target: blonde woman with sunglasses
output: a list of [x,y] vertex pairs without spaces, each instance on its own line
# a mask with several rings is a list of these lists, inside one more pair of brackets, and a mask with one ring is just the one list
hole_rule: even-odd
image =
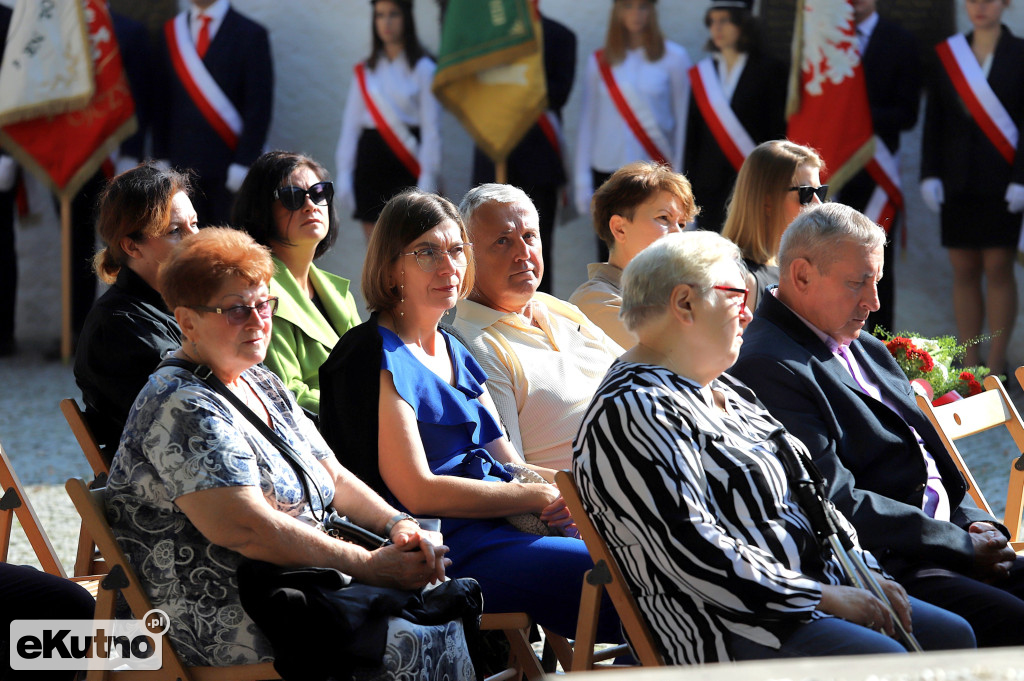
[[341,336],[360,321],[348,280],[317,268],[312,262],[328,251],[337,237],[338,219],[333,205],[334,187],[325,168],[312,158],[291,152],[276,151],[263,154],[252,166],[235,200],[232,224],[246,231],[260,244],[270,248],[276,266],[270,290],[281,300],[265,365],[280,377],[295,396],[300,406],[310,415],[318,415],[320,407],[319,369]]
[[741,166],[727,209],[727,217],[721,233],[740,247],[748,272],[746,279],[750,291],[749,308],[754,312],[766,287],[777,284],[779,279],[777,256],[783,232],[805,207],[822,203],[827,196],[828,186],[820,183],[820,173],[824,171],[824,162],[814,150],[785,140],[775,140],[762,143],[754,149]]

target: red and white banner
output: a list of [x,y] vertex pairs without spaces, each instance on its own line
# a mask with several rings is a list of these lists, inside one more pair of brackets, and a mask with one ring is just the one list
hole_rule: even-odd
[[653,114],[645,102],[628,83],[618,83],[610,66],[605,59],[603,49],[598,49],[595,54],[601,77],[619,113],[652,160],[671,167],[669,151],[671,147],[657,123]]
[[26,169],[63,197],[72,196],[119,144],[137,129],[134,107],[106,3],[102,0],[79,0],[57,3],[47,0],[19,0],[13,14],[0,74],[0,90],[3,94],[0,109],[0,145]]
[[830,184],[832,192],[839,191],[843,185],[871,160],[874,154],[874,136],[866,88],[853,21],[853,9],[849,0],[798,0],[796,11],[793,54],[799,56],[794,61],[787,106],[788,122],[787,137],[794,142],[816,149],[826,163],[827,172],[823,173],[822,182]]
[[186,91],[203,116],[231,150],[235,150],[243,130],[243,118],[206,68],[197,52],[189,31],[187,21],[187,12],[182,12],[172,19],[167,21],[164,26],[165,38],[174,70]]
[[1007,162],[1013,164],[1019,136],[1019,132],[1014,121],[991,88],[966,39],[962,34],[955,34],[935,48],[946,72],[964,104],[977,124]]
[[705,122],[725,156],[738,172],[746,157],[752,152],[756,145],[733,111],[721,85],[714,60],[707,56],[688,71],[695,100]]
[[879,137],[875,137],[875,154],[865,168],[876,185],[864,210],[866,216],[889,232],[898,213],[902,211],[904,205],[899,172],[898,160]]
[[399,118],[385,98],[380,95],[372,81],[367,75],[364,63],[360,62],[355,65],[354,70],[364,103],[384,141],[414,178],[420,178],[421,168],[418,158],[418,143],[411,131]]

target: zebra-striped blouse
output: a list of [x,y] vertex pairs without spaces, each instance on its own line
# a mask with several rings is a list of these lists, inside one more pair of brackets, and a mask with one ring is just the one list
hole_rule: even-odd
[[[846,583],[832,553],[823,553],[812,533],[807,517],[790,493],[790,487],[770,436],[783,428],[739,381],[724,374],[709,385],[725,396],[726,412],[710,405],[711,392],[662,367],[616,361],[594,396],[574,445],[573,469],[586,509],[618,561],[641,610],[670,664],[692,664],[730,659],[729,636],[739,636],[776,648],[799,624],[825,615],[815,609],[821,597],[821,585]],[[807,452],[798,439],[785,435],[796,449]],[[872,556],[865,554],[868,565],[878,567]]]

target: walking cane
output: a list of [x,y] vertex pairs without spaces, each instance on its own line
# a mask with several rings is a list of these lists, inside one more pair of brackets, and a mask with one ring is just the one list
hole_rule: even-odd
[[907,631],[888,598],[859,553],[855,552],[852,539],[839,522],[834,507],[827,500],[824,489],[824,478],[811,460],[803,456],[793,448],[782,430],[771,433],[770,438],[777,443],[779,457],[785,468],[794,494],[799,504],[808,516],[814,531],[822,545],[830,548],[853,586],[869,591],[884,603],[894,624],[898,640],[910,652],[922,652],[922,648],[912,633]]

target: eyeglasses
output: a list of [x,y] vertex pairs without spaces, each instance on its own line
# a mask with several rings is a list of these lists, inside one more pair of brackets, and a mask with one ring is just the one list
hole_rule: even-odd
[[743,297],[741,307],[746,306],[750,289],[743,288],[728,287],[719,285],[712,285],[711,289],[719,290],[735,294],[742,294]]
[[270,297],[252,306],[238,305],[225,308],[196,305],[186,306],[192,309],[224,315],[230,325],[243,325],[250,319],[253,309],[261,319],[270,319],[276,312],[280,300],[276,297]]
[[823,185],[819,187],[815,187],[807,185],[790,187],[787,191],[797,191],[800,205],[807,205],[811,203],[813,196],[817,195],[819,201],[825,203],[829,185]]
[[430,273],[434,271],[442,262],[446,254],[455,266],[460,268],[468,266],[472,257],[471,250],[472,243],[454,244],[449,250],[432,247],[428,247],[406,253],[399,253],[400,256],[414,255],[417,263],[424,272]]
[[304,205],[307,194],[315,205],[328,205],[334,196],[334,189],[333,182],[323,181],[312,185],[307,189],[295,186],[287,186],[274,189],[273,198],[280,201],[283,207],[290,211],[297,211]]

